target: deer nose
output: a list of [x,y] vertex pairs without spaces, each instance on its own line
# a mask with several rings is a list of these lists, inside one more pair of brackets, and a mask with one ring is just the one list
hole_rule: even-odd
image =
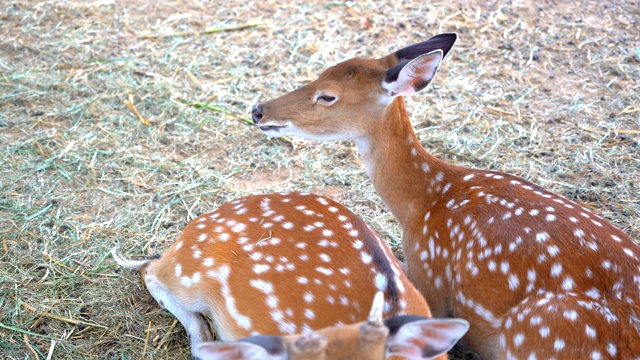
[[252,111],[252,117],[253,123],[257,125],[263,117],[263,110],[259,103],[258,105],[257,103],[253,108]]

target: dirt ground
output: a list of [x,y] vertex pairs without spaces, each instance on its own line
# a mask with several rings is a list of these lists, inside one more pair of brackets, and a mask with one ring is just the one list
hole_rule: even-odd
[[253,103],[274,97],[312,80],[323,68],[354,56],[380,56],[441,32],[458,32],[461,39],[428,91],[406,101],[422,144],[436,156],[458,165],[504,171],[520,175],[599,212],[636,239],[640,239],[640,1],[359,1],[349,2],[96,0],[92,1],[0,1],[0,352],[5,359],[57,359],[116,358],[189,359],[189,345],[183,328],[148,295],[137,274],[117,268],[108,253],[114,246],[127,256],[149,256],[166,250],[190,220],[222,203],[252,193],[289,190],[312,191],[332,196],[359,214],[396,249],[399,244],[399,229],[372,188],[354,145],[348,141],[324,143],[290,139],[268,139],[247,122]]

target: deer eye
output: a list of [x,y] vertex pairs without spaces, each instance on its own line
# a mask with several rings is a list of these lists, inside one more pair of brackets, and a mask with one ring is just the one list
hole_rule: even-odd
[[316,95],[315,99],[316,103],[319,103],[323,105],[332,105],[337,99],[337,97],[321,93],[321,94]]

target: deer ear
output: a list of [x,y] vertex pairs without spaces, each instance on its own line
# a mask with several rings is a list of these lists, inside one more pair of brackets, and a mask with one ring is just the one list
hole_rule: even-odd
[[379,59],[383,65],[385,65],[390,68],[401,62],[406,62],[414,59],[420,56],[440,49],[443,53],[443,58],[446,57],[455,44],[458,37],[456,33],[441,33],[425,41],[407,46],[384,57]]
[[399,61],[408,60],[412,60],[420,56],[434,51],[435,50],[442,50],[444,59],[453,47],[457,40],[457,33],[442,33],[444,34],[439,34],[425,41],[415,44],[406,47],[396,51],[395,54]]
[[194,356],[202,360],[224,360],[231,359],[254,360],[263,360],[267,359],[272,360],[283,360],[287,359],[286,349],[281,352],[273,353],[261,345],[241,340],[234,342],[206,342],[197,346],[194,353]]
[[391,68],[387,70],[382,86],[387,91],[387,95],[392,99],[397,96],[404,96],[413,95],[424,89],[433,79],[440,64],[446,55],[450,52],[457,40],[457,33],[444,33],[435,36],[425,41],[405,47],[381,59],[383,63],[387,64]]
[[387,343],[387,351],[386,358],[393,356],[402,356],[411,360],[422,360],[431,359],[446,353],[450,350],[467,331],[469,327],[469,323],[461,319],[425,319],[407,323],[400,327],[396,333],[389,336]]
[[387,96],[393,97],[414,95],[426,88],[435,76],[438,68],[443,58],[443,51],[439,49],[426,54],[421,55],[410,61],[405,60],[388,70],[381,86],[387,91]]

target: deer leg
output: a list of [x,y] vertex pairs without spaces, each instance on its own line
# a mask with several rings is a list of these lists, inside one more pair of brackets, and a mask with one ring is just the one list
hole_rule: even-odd
[[208,324],[204,317],[201,313],[190,310],[186,307],[169,291],[164,287],[162,283],[158,281],[156,277],[152,275],[146,275],[145,280],[147,288],[150,293],[160,306],[164,308],[176,317],[184,327],[189,336],[192,352],[193,353],[197,345],[204,342],[213,340],[213,336],[210,331]]

